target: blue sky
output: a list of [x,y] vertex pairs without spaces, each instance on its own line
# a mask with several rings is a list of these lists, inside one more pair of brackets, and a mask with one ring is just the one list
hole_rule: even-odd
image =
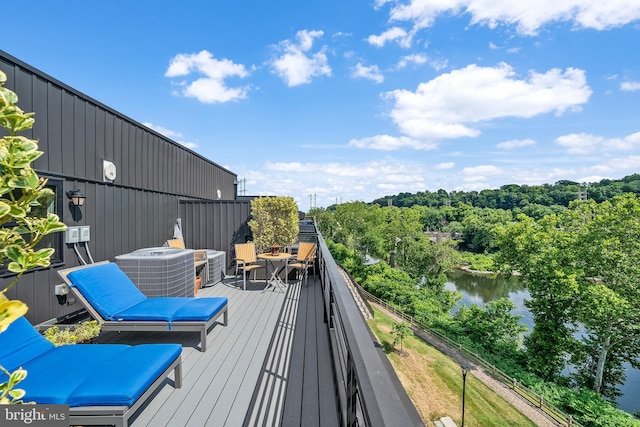
[[301,210],[308,210],[312,197],[316,206],[356,200],[368,201],[398,192],[480,190],[512,183],[534,185],[568,179],[586,183],[640,172],[640,0],[380,0],[364,1],[344,0],[256,2],[184,1],[105,1],[101,2],[37,0],[3,20],[4,34],[1,49],[130,117],[153,128],[245,178],[247,195],[294,195]]

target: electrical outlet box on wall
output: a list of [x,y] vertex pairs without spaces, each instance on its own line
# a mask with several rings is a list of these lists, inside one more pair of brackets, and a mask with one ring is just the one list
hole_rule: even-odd
[[86,242],[90,241],[90,226],[82,226],[77,228],[79,228],[79,242]]
[[79,227],[68,227],[65,233],[65,243],[70,244],[79,242],[79,238],[80,232]]

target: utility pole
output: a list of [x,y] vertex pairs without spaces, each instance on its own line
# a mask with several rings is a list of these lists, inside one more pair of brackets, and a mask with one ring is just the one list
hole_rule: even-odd
[[237,193],[239,196],[243,196],[246,195],[246,190],[245,186],[246,182],[246,178],[243,178],[243,179],[235,181],[234,183],[238,185],[237,189]]
[[586,201],[588,198],[588,191],[589,185],[588,183],[584,183],[578,191],[578,200]]

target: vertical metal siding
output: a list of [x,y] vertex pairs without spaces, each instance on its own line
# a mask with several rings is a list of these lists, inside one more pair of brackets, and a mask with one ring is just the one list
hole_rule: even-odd
[[70,122],[64,124],[61,128],[60,136],[61,172],[66,174],[74,170],[74,124],[75,120],[74,111],[74,97],[64,90],[61,94],[61,117],[71,117]]
[[[179,202],[187,198],[215,200],[218,187],[225,198],[234,198],[234,183],[236,175],[90,98],[0,51],[0,67],[8,76],[7,87],[17,92],[22,110],[35,112],[35,126],[24,135],[39,140],[39,148],[45,154],[33,164],[39,174],[50,175],[64,180],[63,191],[78,187],[86,196],[85,205],[80,208],[81,216],[75,221],[65,196],[62,218],[68,226],[87,225],[91,226],[91,239],[88,244],[94,260],[113,260],[115,256],[144,247],[159,246],[172,236],[175,219],[182,216],[184,228],[193,231],[193,236],[187,238],[195,247],[228,250],[239,226],[248,218],[248,202],[234,203],[184,205]],[[37,323],[81,309],[80,305],[59,306],[52,288],[61,282],[54,268],[24,274],[19,285],[12,289],[10,297],[24,300],[31,307],[27,316],[31,322]],[[103,183],[102,159],[112,160],[117,166],[117,177],[114,183]],[[72,245],[65,245],[63,253],[66,268],[79,264]],[[0,288],[12,281],[11,277],[0,279]],[[83,243],[79,245],[83,258],[87,258]]]
[[[75,97],[74,101],[73,126],[74,131],[73,135],[73,139],[71,143],[67,141],[64,146],[69,145],[73,148],[73,163],[70,175],[82,176],[86,176],[86,172],[85,168],[86,162],[86,149],[87,119],[86,104],[81,100]],[[66,168],[64,173],[67,173]]]
[[[34,167],[40,169],[49,170],[48,156],[46,154],[49,150],[49,147],[47,138],[41,135],[46,135],[48,119],[48,111],[46,102],[47,98],[47,82],[37,77],[32,80],[33,86],[33,90],[32,101],[33,99],[32,111],[36,112],[34,125],[32,129],[33,133],[31,137],[39,140],[39,149],[45,153],[45,155],[42,156],[34,162]],[[7,82],[7,87],[10,87],[9,82]],[[20,75],[26,77],[31,77],[27,75]]]
[[47,86],[47,107],[48,111],[47,120],[47,132],[46,137],[48,145],[47,150],[44,155],[48,157],[49,163],[49,171],[57,173],[63,173],[62,162],[62,90],[50,83]]
[[186,246],[193,249],[213,249],[227,252],[227,268],[230,268],[232,261],[233,247],[235,243],[244,243],[249,232],[248,222],[250,215],[250,201],[195,201],[191,200],[180,202],[180,217],[182,218],[183,234]]

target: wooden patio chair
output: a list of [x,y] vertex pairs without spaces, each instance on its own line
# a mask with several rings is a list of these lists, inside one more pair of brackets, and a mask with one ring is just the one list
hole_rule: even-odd
[[235,272],[236,278],[236,284],[238,280],[238,271],[241,270],[243,278],[243,289],[246,290],[246,272],[254,271],[254,276],[253,280],[255,281],[256,277],[256,271],[260,268],[264,268],[264,265],[258,263],[255,246],[253,242],[235,245],[235,260],[236,268]]
[[183,239],[171,239],[167,240],[167,246],[173,248],[186,249]]
[[304,242],[300,242],[299,244],[296,262],[289,264],[288,267],[295,268],[297,273],[296,274],[297,280],[301,281],[304,280],[306,285],[308,281],[308,270],[314,266],[316,247],[316,243]]

